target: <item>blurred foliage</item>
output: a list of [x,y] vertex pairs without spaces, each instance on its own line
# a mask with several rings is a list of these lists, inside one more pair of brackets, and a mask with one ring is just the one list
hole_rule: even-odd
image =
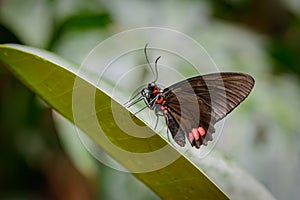
[[[74,195],[80,196],[86,199],[92,192],[84,193],[83,190],[90,190],[82,175],[72,165],[69,159],[63,152],[60,146],[53,123],[50,110],[43,105],[36,99],[35,95],[26,88],[1,67],[0,70],[0,97],[1,102],[0,107],[0,152],[0,193],[1,198],[11,198],[38,199],[46,197],[54,199],[74,199]],[[80,185],[73,185],[78,183],[83,183]],[[64,193],[59,192],[64,189]]]
[[[47,198],[54,199],[73,199],[77,198],[84,199],[93,199],[95,191],[87,181],[72,164],[62,149],[56,133],[56,129],[53,123],[52,114],[51,110],[47,107],[30,91],[2,67],[0,67],[0,152],[0,198],[3,199],[19,198],[24,199],[43,199]],[[7,29],[4,25],[0,25],[0,43],[21,43],[17,36]]]
[[[0,148],[0,198],[3,199],[19,198],[24,199],[43,199],[47,198],[54,199],[73,199],[77,198],[84,199],[94,199],[95,192],[90,183],[86,179],[73,165],[70,160],[61,147],[53,121],[51,110],[30,91],[22,84],[1,67],[0,72]],[[10,42],[18,42],[15,40],[10,40]],[[16,38],[12,36],[8,38]]]
[[104,28],[112,22],[108,14],[101,14],[85,13],[87,14],[82,13],[77,15],[71,16],[67,19],[62,22],[61,24],[57,25],[57,30],[56,28],[53,32],[52,39],[51,38],[47,49],[52,49],[55,45],[57,41],[58,43],[61,38],[60,38],[65,32],[77,30],[87,29],[91,29],[100,28],[98,27]]
[[241,24],[250,28],[259,33],[266,34],[270,38],[268,45],[266,46],[266,50],[272,60],[273,71],[278,73],[282,72],[295,73],[300,77],[300,66],[299,68],[300,59],[299,55],[300,51],[300,21],[299,17],[287,9],[283,2],[279,0],[246,0],[240,1],[214,0],[212,3],[215,17],[232,22]]
[[[256,94],[262,97],[253,100],[254,107],[250,105],[250,110],[256,107],[261,110],[253,115],[253,126],[243,126],[251,130],[256,128],[254,139],[247,135],[241,143],[245,144],[253,139],[258,146],[250,146],[249,149],[254,152],[274,152],[278,156],[261,158],[258,162],[248,168],[253,173],[274,193],[277,198],[286,199],[297,196],[299,179],[295,173],[287,177],[293,182],[289,185],[279,178],[289,172],[299,171],[299,158],[300,152],[296,145],[292,146],[292,141],[299,145],[299,131],[295,129],[298,116],[290,113],[299,113],[299,105],[293,101],[287,105],[283,102],[282,97],[298,98],[299,91],[300,65],[300,7],[298,1],[284,0],[217,0],[209,1],[189,0],[185,4],[196,5],[193,10],[182,13],[186,8],[178,1],[165,3],[140,1],[128,1],[125,5],[122,1],[72,0],[61,1],[55,0],[1,0],[0,5],[0,43],[20,43],[39,47],[53,51],[76,62],[81,62],[87,53],[97,44],[114,33],[138,26],[159,26],[172,28],[183,27],[182,31],[192,35],[196,32],[206,31],[206,24],[212,24],[219,23],[245,27],[255,34],[263,37],[262,46],[269,62],[270,69],[264,68],[269,73],[265,76],[257,74],[258,79],[268,82],[268,85],[257,85],[263,89]],[[99,196],[107,200],[114,193],[115,187],[109,192],[106,185],[101,185],[104,179],[111,181],[106,175],[99,178],[84,177],[74,166],[62,149],[61,141],[57,137],[50,110],[30,92],[0,67],[0,194],[0,198],[47,199],[74,199],[67,192],[67,186],[72,187],[71,191],[78,191],[88,199]],[[240,161],[243,166],[247,166],[247,162],[259,154],[250,155],[246,154]],[[283,170],[275,159],[284,158],[291,161],[281,163],[290,170]],[[73,177],[84,180],[80,186],[68,184],[73,182]],[[277,131],[278,127],[285,131],[276,136],[269,136]],[[127,18],[128,13],[138,13],[139,17]],[[146,194],[138,197],[152,199],[153,194]],[[266,174],[259,171],[259,165],[264,165]],[[277,174],[272,174],[269,168],[278,169]],[[110,170],[102,166],[101,172],[105,173]],[[270,92],[274,87],[278,91],[277,95]],[[139,25],[136,21],[140,18],[145,20]],[[296,156],[288,154],[292,150],[297,152]],[[134,194],[134,187],[126,193]],[[205,12],[200,20],[198,13]],[[282,195],[278,188],[287,191]],[[127,20],[133,23],[127,24],[121,23]],[[213,43],[218,37],[206,42]],[[246,152],[246,147],[241,150],[241,154]],[[66,196],[60,196],[62,189]],[[262,148],[270,143],[270,148]],[[179,24],[174,25],[172,18]],[[144,12],[140,12],[139,8],[144,8]],[[99,193],[97,187],[103,188]],[[114,174],[113,178],[121,177]],[[114,187],[113,183],[107,185]]]

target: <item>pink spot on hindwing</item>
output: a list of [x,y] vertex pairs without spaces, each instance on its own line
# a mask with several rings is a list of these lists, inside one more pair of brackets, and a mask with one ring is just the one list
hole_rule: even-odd
[[200,136],[200,135],[197,129],[195,128],[192,129],[192,133],[193,135],[195,140],[198,140]]
[[203,127],[199,126],[197,130],[200,134],[202,136],[204,136],[206,133],[205,129]]
[[167,106],[161,106],[161,110],[163,110],[164,114],[167,114],[168,113]]

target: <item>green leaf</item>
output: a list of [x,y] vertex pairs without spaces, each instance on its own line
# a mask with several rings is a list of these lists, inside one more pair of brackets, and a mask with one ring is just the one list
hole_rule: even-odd
[[[75,75],[77,67],[52,54],[40,50],[32,49],[28,47],[16,45],[10,46],[0,45],[0,65],[5,67],[26,86],[43,99],[54,109],[72,122],[90,137],[95,143],[147,185],[159,196],[163,199],[228,199],[228,197],[197,167],[178,152],[174,147],[170,145],[159,135],[154,132],[141,121],[135,117],[131,116],[134,122],[143,127],[143,132],[139,134],[153,135],[148,138],[139,138],[126,134],[113,119],[129,115],[129,112],[121,105],[97,88],[82,78]],[[131,127],[129,122],[128,128],[133,132],[139,132],[138,126]],[[95,96],[92,98],[85,98],[91,95]],[[93,118],[97,120],[97,124],[93,122]],[[113,109],[118,111],[113,113]],[[76,103],[84,106],[78,106]],[[126,125],[126,121],[122,122]]]

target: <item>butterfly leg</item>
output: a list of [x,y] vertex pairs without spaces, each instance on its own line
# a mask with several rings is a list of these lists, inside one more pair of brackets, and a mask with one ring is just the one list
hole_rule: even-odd
[[159,118],[158,114],[157,116],[156,114],[156,121],[154,129],[156,130],[158,124]]
[[167,138],[169,142],[171,142],[170,139],[169,135],[169,131],[168,124],[169,124],[168,117],[164,116],[165,118],[166,123],[167,127]]
[[154,129],[156,129],[158,124],[159,118],[159,117],[163,116],[165,116],[161,114],[159,109],[160,108],[156,106],[155,108],[154,106],[154,110],[156,117],[156,121]]

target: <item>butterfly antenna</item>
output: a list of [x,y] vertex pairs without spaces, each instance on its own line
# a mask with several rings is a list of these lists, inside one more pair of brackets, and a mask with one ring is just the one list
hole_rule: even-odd
[[158,72],[157,65],[158,61],[161,57],[160,55],[155,61],[155,77],[154,84],[158,79]]
[[153,69],[149,61],[147,54],[147,48],[148,44],[147,42],[144,48],[144,52],[147,63],[153,74],[155,76],[154,70]]

